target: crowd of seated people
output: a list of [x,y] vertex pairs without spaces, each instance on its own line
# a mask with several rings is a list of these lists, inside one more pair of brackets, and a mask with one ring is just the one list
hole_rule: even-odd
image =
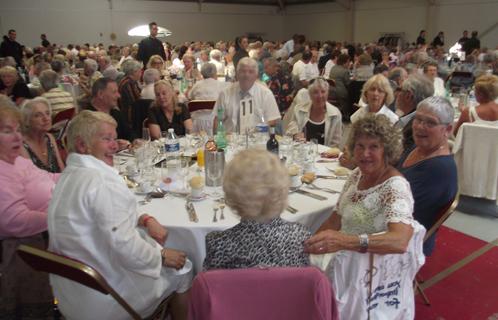
[[[95,265],[125,296],[141,294],[134,307],[144,316],[149,314],[164,297],[175,291],[173,315],[176,320],[186,318],[187,294],[193,274],[177,277],[165,274],[164,268],[181,268],[187,258],[185,253],[163,247],[167,232],[153,217],[138,214],[134,197],[111,168],[113,154],[129,147],[140,137],[132,130],[134,102],[140,99],[152,99],[145,123],[153,140],[171,128],[180,136],[196,132],[187,105],[190,100],[216,100],[212,114],[216,131],[218,109],[223,108],[223,123],[228,133],[240,130],[239,105],[242,99],[251,99],[255,105],[254,124],[264,121],[273,126],[286,117],[290,120],[281,131],[299,141],[314,139],[320,144],[341,147],[346,139],[343,135],[343,122],[352,122],[341,163],[354,169],[339,198],[338,206],[314,236],[302,225],[286,222],[279,217],[287,203],[288,175],[278,159],[266,152],[245,151],[235,156],[236,160],[227,165],[223,184],[227,203],[241,218],[241,222],[229,230],[207,234],[204,269],[241,268],[260,266],[306,266],[310,264],[309,253],[322,255],[344,250],[388,254],[405,252],[416,220],[429,230],[437,213],[456,197],[457,189],[456,168],[448,141],[464,122],[485,122],[495,126],[498,120],[498,77],[498,56],[496,51],[475,48],[455,70],[470,70],[476,77],[474,92],[478,105],[463,107],[460,118],[454,127],[454,108],[447,98],[451,93],[445,76],[451,71],[441,54],[441,43],[433,47],[424,42],[401,49],[381,42],[362,46],[332,41],[322,43],[309,41],[301,34],[286,42],[258,41],[242,36],[232,41],[193,41],[174,46],[166,42],[161,53],[150,52],[145,62],[139,53],[139,45],[109,46],[86,44],[25,49],[20,60],[7,56],[0,57],[0,153],[1,205],[0,238],[3,247],[1,295],[8,294],[0,306],[0,313],[30,312],[34,301],[39,308],[36,312],[50,313],[52,298],[47,278],[34,273],[13,254],[21,242],[47,247],[46,230],[50,235],[50,249]],[[54,114],[74,107],[78,112],[68,126],[66,147],[70,155],[65,162],[50,131]],[[65,314],[72,315],[87,309],[90,298],[84,302],[68,283],[55,278],[52,284]],[[93,310],[95,317],[122,316],[116,306],[104,302]],[[116,257],[113,265],[103,254],[91,249],[103,246]],[[28,277],[37,290],[29,290],[19,283],[22,277]],[[246,256],[245,252],[256,246],[274,249]],[[429,256],[434,248],[434,237],[424,245],[424,253]],[[352,83],[361,84],[360,90],[352,90]],[[69,230],[66,221],[78,221]],[[138,232],[137,227],[146,228],[147,235]],[[108,217],[92,217],[101,213],[112,214]],[[329,94],[334,94],[335,105],[330,103]],[[189,85],[184,89],[179,81],[186,81]],[[70,85],[80,90],[68,92]],[[89,197],[86,203],[78,195]],[[372,198],[376,206],[370,211]],[[83,183],[70,184],[75,179]]]

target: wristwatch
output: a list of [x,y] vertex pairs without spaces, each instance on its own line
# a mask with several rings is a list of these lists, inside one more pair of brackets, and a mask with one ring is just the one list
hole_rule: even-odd
[[368,249],[369,243],[369,239],[367,234],[361,234],[357,237],[359,237],[360,250],[358,251],[361,253],[366,253]]

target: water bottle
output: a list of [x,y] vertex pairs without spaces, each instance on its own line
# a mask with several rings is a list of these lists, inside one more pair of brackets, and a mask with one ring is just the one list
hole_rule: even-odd
[[218,148],[225,149],[227,145],[226,134],[226,133],[223,122],[223,115],[224,111],[221,105],[217,107],[217,130],[215,138],[215,141]]
[[180,145],[179,140],[175,134],[173,128],[169,128],[171,129],[168,129],[168,133],[165,142],[165,153],[167,161],[174,160],[179,160],[180,152]]

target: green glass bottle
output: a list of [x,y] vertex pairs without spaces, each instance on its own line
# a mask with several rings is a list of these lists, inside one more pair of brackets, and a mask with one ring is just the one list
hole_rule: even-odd
[[216,133],[215,140],[217,147],[221,149],[225,149],[227,145],[226,135],[226,131],[223,124],[223,119],[224,109],[219,105],[217,109],[217,129]]

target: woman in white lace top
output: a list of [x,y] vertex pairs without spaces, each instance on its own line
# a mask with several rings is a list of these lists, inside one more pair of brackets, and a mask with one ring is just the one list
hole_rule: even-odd
[[337,207],[328,220],[324,223],[313,237],[306,241],[307,248],[310,253],[319,254],[331,253],[341,250],[350,250],[362,252],[385,253],[401,253],[405,252],[412,235],[414,221],[412,215],[414,202],[409,184],[403,176],[392,165],[398,158],[402,149],[400,131],[394,128],[387,117],[383,115],[369,114],[354,123],[349,137],[347,147],[357,167],[352,173],[345,185],[340,196]]

